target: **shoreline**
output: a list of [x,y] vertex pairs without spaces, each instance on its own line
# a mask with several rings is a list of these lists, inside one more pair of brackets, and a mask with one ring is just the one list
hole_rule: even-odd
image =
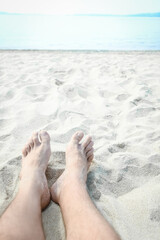
[[31,52],[86,52],[84,53],[89,52],[97,53],[100,52],[119,53],[119,52],[122,53],[129,52],[138,53],[140,52],[145,53],[160,52],[160,48],[159,50],[93,50],[95,49],[91,50],[82,50],[76,49],[78,50],[66,49],[67,50],[59,49],[56,50],[52,49],[0,49],[0,52],[8,52],[6,51],[13,52],[15,51],[20,52],[28,52],[26,51]]
[[57,53],[55,54],[64,53],[79,53],[92,54],[97,53],[102,54],[100,53],[120,54],[150,54],[154,53],[159,54],[160,52],[160,50],[60,50],[62,49],[57,50],[49,49],[50,50],[44,49],[0,49],[0,53],[5,53],[9,52],[11,53],[15,52],[19,53],[23,53],[27,52],[32,53]]

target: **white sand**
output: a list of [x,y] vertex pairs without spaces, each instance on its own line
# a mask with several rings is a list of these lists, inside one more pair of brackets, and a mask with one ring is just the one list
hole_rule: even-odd
[[[0,215],[15,196],[18,186],[18,178],[21,162],[21,150],[33,131],[41,129],[47,130],[51,136],[52,155],[47,173],[50,186],[64,169],[64,153],[66,145],[73,133],[78,129],[92,135],[95,143],[95,159],[88,176],[88,186],[91,197],[101,212],[120,234],[123,240],[158,240],[160,236],[160,69],[160,52],[74,52],[34,51],[0,51],[0,175]],[[57,240],[64,239],[64,228],[59,205],[52,203],[43,213],[43,222],[47,240]]]

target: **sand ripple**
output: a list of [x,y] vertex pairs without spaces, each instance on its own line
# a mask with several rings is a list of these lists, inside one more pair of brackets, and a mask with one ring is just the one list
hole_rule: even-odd
[[[65,52],[43,51],[0,51],[0,125],[1,129],[0,136],[0,212],[1,214],[16,194],[18,186],[18,179],[21,163],[20,153],[22,148],[34,130],[45,129],[51,134],[52,155],[47,172],[48,181],[50,186],[62,172],[64,168],[64,155],[66,144],[77,129],[92,135],[95,142],[95,159],[88,176],[87,185],[91,196],[97,206],[103,214],[113,225],[120,234],[124,240],[155,240],[159,239],[160,233],[160,138],[160,75],[159,67],[160,57],[160,52]],[[43,212],[43,219],[47,240],[53,240],[64,239],[64,227],[59,207],[52,202],[47,210]]]

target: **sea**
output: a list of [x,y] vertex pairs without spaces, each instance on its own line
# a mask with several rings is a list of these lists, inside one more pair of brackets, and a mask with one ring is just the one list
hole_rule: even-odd
[[45,15],[14,14],[0,14],[0,49],[26,49],[55,50],[129,50],[160,50],[160,17],[119,17],[97,16],[89,16]]

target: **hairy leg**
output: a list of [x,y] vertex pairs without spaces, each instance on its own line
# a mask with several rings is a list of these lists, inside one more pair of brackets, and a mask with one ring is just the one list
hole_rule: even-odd
[[91,137],[87,137],[85,141],[81,145],[80,142],[83,137],[83,132],[78,132],[74,134],[68,146],[66,153],[66,169],[56,182],[51,188],[52,200],[59,204],[61,208],[65,225],[66,231],[66,235],[68,240],[85,240],[83,239],[92,240],[120,240],[118,235],[111,226],[104,218],[97,209],[91,200],[87,191],[86,183],[87,177],[87,172],[91,163],[93,159],[93,143]]
[[49,204],[50,200],[50,193],[48,187],[46,178],[45,173],[50,156],[51,152],[50,147],[50,138],[47,132],[41,131],[38,139],[38,133],[34,133],[31,138],[29,142],[23,150],[22,155],[22,168],[20,176],[20,181],[19,190],[16,197],[4,213],[0,219],[0,239],[3,240],[33,240],[44,240],[45,238],[42,225],[41,214],[41,210]]

